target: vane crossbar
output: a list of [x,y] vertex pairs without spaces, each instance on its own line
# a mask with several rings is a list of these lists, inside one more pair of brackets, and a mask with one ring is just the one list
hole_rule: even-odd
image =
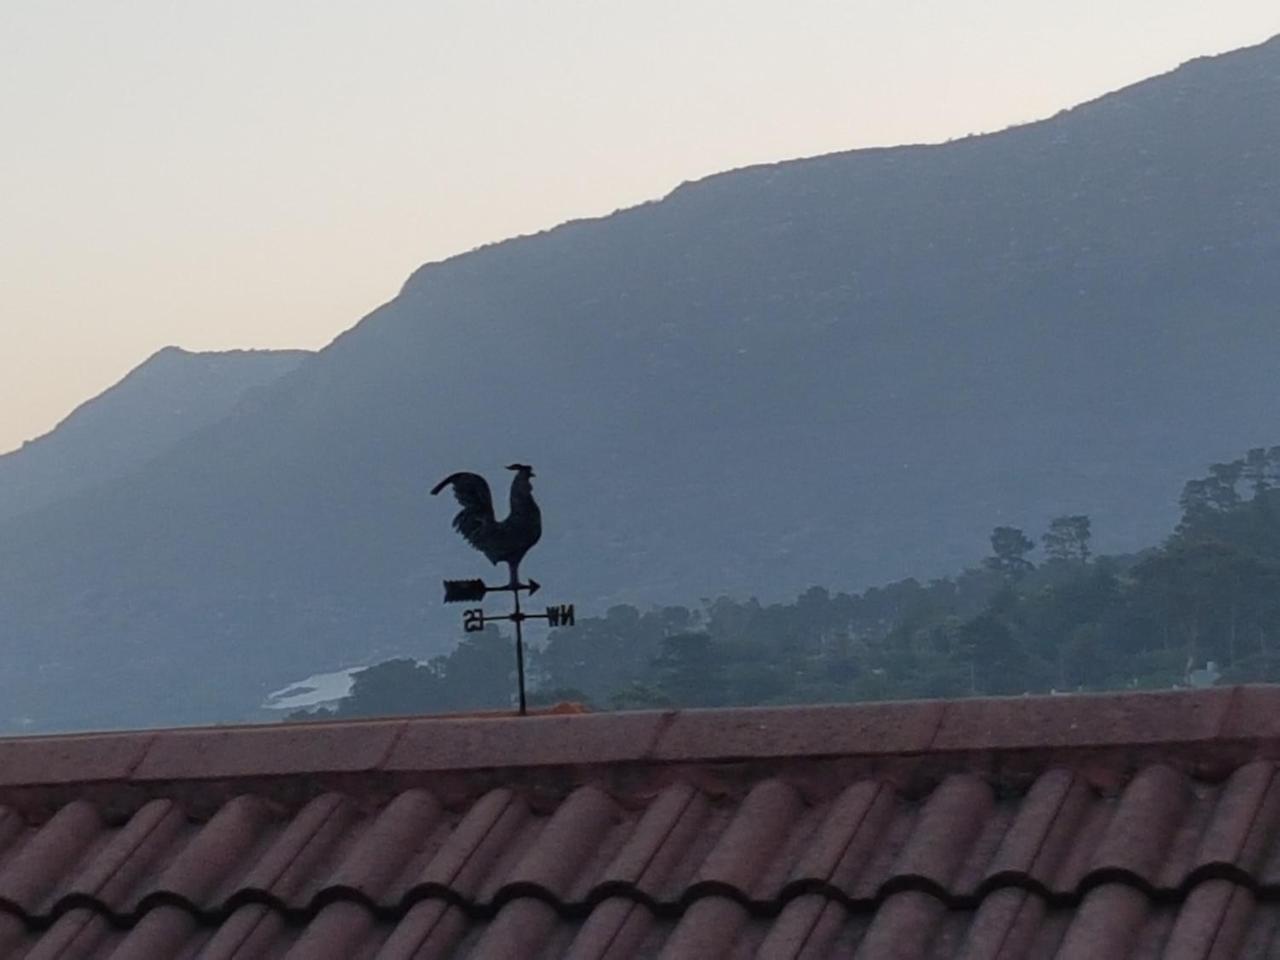
[[551,627],[576,626],[576,612],[573,604],[562,604],[557,606],[547,606],[544,613],[532,614],[517,610],[511,614],[488,615],[480,609],[468,610],[464,612],[464,629],[468,632],[478,632],[483,630],[485,624],[493,622],[511,622],[518,625],[528,620],[539,619],[546,620]]

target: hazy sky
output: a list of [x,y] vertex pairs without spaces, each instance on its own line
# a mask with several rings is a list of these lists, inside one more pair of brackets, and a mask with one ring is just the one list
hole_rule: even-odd
[[789,0],[537,0],[380,0],[376,4],[331,0],[0,0],[0,451],[41,432],[159,348],[319,347],[393,294],[414,266],[491,241],[662,196],[680,182],[734,166],[863,146],[939,140],[1041,117],[1199,56],[1260,42],[1280,31],[1277,0]]

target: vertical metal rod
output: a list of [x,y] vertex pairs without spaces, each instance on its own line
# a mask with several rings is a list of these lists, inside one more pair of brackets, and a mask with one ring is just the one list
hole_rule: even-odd
[[527,716],[522,627],[523,618],[521,612],[518,567],[513,565],[511,570],[515,615],[513,619],[515,624],[517,664],[519,691],[519,716]]

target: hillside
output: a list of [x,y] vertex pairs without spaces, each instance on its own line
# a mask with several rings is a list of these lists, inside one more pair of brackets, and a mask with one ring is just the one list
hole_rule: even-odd
[[1032,125],[943,145],[860,151],[740,170],[682,186],[660,202],[482,249],[417,271],[400,293],[290,376],[252,394],[221,422],[181,442],[130,479],[0,527],[0,626],[8,671],[0,682],[1,724],[111,724],[236,718],[277,682],[385,654],[439,652],[456,636],[456,611],[438,606],[440,578],[481,574],[486,566],[448,530],[452,507],[425,492],[452,469],[479,469],[505,484],[502,463],[533,462],[548,533],[528,562],[551,600],[576,600],[584,609],[725,594],[784,597],[817,582],[839,589],[958,570],[999,523],[1038,529],[1060,512],[1091,514],[1099,551],[1117,552],[1154,542],[1176,517],[1172,494],[1208,460],[1275,439],[1280,283],[1280,37],[1259,47],[1205,60]]
[[114,386],[76,409],[48,434],[28,442],[18,450],[0,456],[0,521],[51,504],[104,482],[132,473],[185,437],[223,418],[249,393],[295,370],[310,354],[303,351],[239,351],[195,353],[168,346],[154,355]]

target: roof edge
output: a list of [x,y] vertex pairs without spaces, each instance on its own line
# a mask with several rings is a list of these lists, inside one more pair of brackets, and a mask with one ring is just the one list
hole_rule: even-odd
[[1028,778],[1056,765],[1071,765],[1104,788],[1139,764],[1166,763],[1210,780],[1254,758],[1280,759],[1280,686],[1243,686],[1203,690],[867,703],[848,705],[681,710],[516,717],[433,717],[101,733],[0,739],[0,802],[19,807],[97,785],[123,798],[174,794],[183,784],[211,801],[248,790],[279,793],[301,800],[329,788],[377,797],[415,783],[467,795],[496,784],[552,784],[561,792],[575,784],[613,778],[668,778],[677,774],[719,779],[726,790],[742,776],[759,778],[761,764],[800,776],[816,764],[854,766],[864,775],[884,776],[907,786],[962,771],[1006,781]]

